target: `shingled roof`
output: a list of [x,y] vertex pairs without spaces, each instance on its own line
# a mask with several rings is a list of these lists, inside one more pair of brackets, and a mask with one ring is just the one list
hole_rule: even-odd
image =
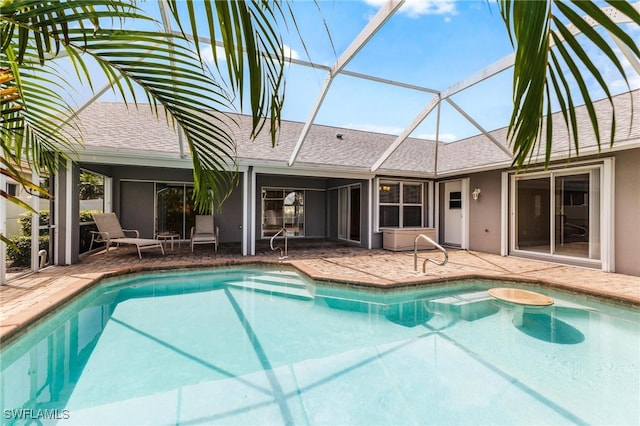
[[[80,113],[81,124],[84,129],[85,150],[80,152],[81,160],[96,152],[116,152],[123,156],[144,153],[147,158],[160,157],[181,159],[177,133],[164,119],[161,111],[159,121],[144,104],[137,108],[120,103],[95,102]],[[371,167],[396,140],[398,136],[329,126],[313,125],[292,167],[299,169],[333,168],[370,174]],[[237,147],[238,164],[286,167],[304,126],[301,122],[283,121],[276,146],[272,147],[269,135],[264,131],[255,141],[249,138],[251,119],[244,115],[229,115],[238,125],[229,124]],[[437,144],[437,175],[449,175],[481,169],[508,167],[512,159],[489,138],[482,134],[454,142]],[[436,175],[436,141],[408,137],[386,160],[375,173],[382,175],[410,175],[420,177],[432,177]],[[629,146],[636,146],[640,141],[640,90],[615,97],[616,113],[616,143],[613,149],[623,149]],[[579,125],[580,154],[597,152],[597,142],[586,110],[583,106],[576,109]],[[554,136],[553,155],[575,156],[575,150],[571,144],[560,114],[553,114]],[[604,153],[609,150],[610,118],[610,105],[605,99],[594,104],[600,118],[601,149]],[[507,128],[502,128],[490,132],[491,137],[508,149],[506,140]],[[541,154],[531,160],[535,162],[544,158]]]

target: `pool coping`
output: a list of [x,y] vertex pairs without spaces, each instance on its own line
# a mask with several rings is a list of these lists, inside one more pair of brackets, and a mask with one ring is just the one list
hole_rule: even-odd
[[[462,281],[484,281],[504,283],[511,286],[521,284],[545,287],[604,300],[633,308],[640,308],[640,296],[630,296],[603,288],[577,287],[558,280],[534,278],[515,273],[495,274],[466,272],[450,273],[445,276],[430,276],[419,274],[409,278],[405,277],[398,281],[386,279],[358,279],[328,274],[318,270],[308,259],[286,261],[249,258],[223,259],[207,264],[148,265],[124,267],[100,272],[63,274],[53,280],[64,280],[66,284],[45,299],[32,304],[27,308],[0,321],[0,344],[7,344],[34,327],[41,321],[85,292],[90,290],[110,278],[149,273],[156,273],[169,271],[214,269],[238,266],[266,266],[293,269],[316,282],[326,285],[353,287],[361,289],[392,290],[409,289],[421,286],[453,284]],[[52,267],[64,269],[66,267]]]

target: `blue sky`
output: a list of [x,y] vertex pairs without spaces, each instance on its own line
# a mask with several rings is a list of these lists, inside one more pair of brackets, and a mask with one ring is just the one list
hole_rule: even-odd
[[[365,46],[347,66],[348,70],[438,90],[442,90],[511,53],[511,46],[495,4],[484,1],[438,2],[415,1],[404,5]],[[328,124],[398,134],[408,125],[433,96],[431,94],[340,75],[334,82],[317,116],[316,124]],[[378,10],[382,1],[320,1],[321,12],[310,2],[295,3],[295,13],[312,62],[331,66]],[[510,74],[499,77],[499,88],[488,89],[486,83],[454,98],[456,102],[489,129],[505,125],[510,109],[509,103]],[[301,78],[310,71],[293,66],[288,71],[288,94],[284,117],[306,121],[327,74],[311,74],[313,78]],[[450,140],[479,133],[477,129],[471,125],[452,108],[442,104],[440,134],[442,139]],[[414,133],[415,136],[434,138],[436,130],[434,111]],[[291,47],[303,59],[307,59],[295,33],[291,38]],[[323,19],[327,25],[335,51],[323,26]],[[487,90],[491,91],[492,96],[486,96]]]
[[[444,89],[512,53],[508,36],[495,2],[482,0],[443,1],[409,0],[403,6],[346,66],[347,70],[439,90]],[[315,119],[316,123],[399,135],[432,98],[432,94],[339,75],[334,81]],[[283,36],[294,57],[331,67],[386,0],[321,0],[316,3],[306,0],[292,3],[300,34],[291,29]],[[507,126],[512,108],[511,97],[512,73],[509,69],[450,98],[487,131]],[[292,64],[286,73],[287,89],[283,118],[302,122],[307,120],[327,75],[326,71],[316,71]],[[441,103],[439,139],[446,142],[478,134],[479,130],[449,104]],[[436,113],[435,109],[414,132],[411,136],[433,139],[436,133]],[[611,68],[602,66],[605,76],[619,92],[626,89]],[[640,78],[636,76],[631,82],[633,88],[640,88]],[[640,28],[632,33],[640,45]],[[306,51],[299,39],[304,40]]]
[[[477,0],[453,1],[408,0],[403,6],[346,66],[346,70],[438,90],[442,90],[510,54],[512,49],[495,1]],[[314,123],[394,134],[400,134],[432,98],[432,94],[340,75],[334,80]],[[300,34],[291,26],[283,32],[284,42],[293,57],[328,66],[332,65],[373,17],[385,0],[303,0],[291,2]],[[511,111],[512,70],[507,70],[452,97],[455,102],[487,131],[508,125]],[[286,94],[283,119],[304,122],[308,119],[326,77],[327,72],[291,64],[286,71]],[[441,141],[451,141],[478,134],[479,130],[450,105],[442,103],[439,133]],[[414,132],[412,136],[433,139],[436,133],[436,113],[435,109]],[[609,80],[623,89],[615,80],[620,78],[603,65],[602,69]],[[640,87],[640,80],[636,74],[631,83],[634,88]],[[640,45],[640,29],[634,29],[633,36]],[[147,2],[145,8],[155,7],[154,2]],[[105,95],[101,100],[112,100],[112,95]]]

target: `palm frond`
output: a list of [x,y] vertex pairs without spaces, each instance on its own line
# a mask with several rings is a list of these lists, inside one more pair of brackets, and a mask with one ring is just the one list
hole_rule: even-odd
[[[0,20],[3,26],[1,45],[4,49],[9,43],[19,39],[18,61],[22,62],[28,48],[36,50],[38,59],[42,66],[47,60],[57,55],[60,51],[61,45],[68,42],[68,32],[71,26],[78,26],[83,30],[90,27],[96,30],[100,27],[100,20],[111,21],[129,19],[151,20],[135,5],[135,1],[121,0],[75,0],[71,2],[66,2],[43,0],[21,0],[6,2],[0,12]],[[91,36],[91,32],[87,31],[87,38]]]
[[[195,15],[201,12],[194,7],[192,1],[186,1],[189,26],[183,21],[180,27],[184,34],[191,33],[198,53],[202,53],[198,35],[206,32],[212,43],[214,62],[218,68],[222,59],[226,62],[226,73],[232,91],[238,94],[242,109],[245,96],[245,90],[249,90],[248,97],[253,120],[251,136],[255,137],[268,122],[273,145],[275,145],[280,123],[281,111],[284,98],[284,57],[283,44],[277,27],[285,20],[279,2],[254,0],[240,2],[232,0],[225,1],[204,2],[203,6],[207,27],[202,32]],[[169,0],[169,6],[175,21],[180,22],[180,14],[182,0]],[[223,44],[225,58],[219,58],[215,46],[216,37],[220,37]]]
[[513,96],[514,110],[509,127],[508,137],[514,144],[515,161],[520,167],[533,150],[538,138],[538,132],[541,126],[544,107],[545,78],[549,43],[547,42],[550,29],[548,18],[550,11],[550,5],[546,2],[521,2],[501,1],[501,12],[513,40],[517,45],[515,59]]
[[[157,115],[161,109],[170,122],[183,129],[193,159],[196,206],[205,211],[210,209],[212,196],[219,205],[236,185],[235,146],[226,121],[218,111],[229,109],[236,94],[242,100],[247,87],[253,116],[253,137],[258,133],[268,119],[274,144],[279,125],[282,100],[284,55],[276,24],[280,8],[277,2],[205,2],[207,30],[212,40],[221,27],[233,96],[229,95],[208,71],[200,55],[199,39],[195,37],[195,51],[185,35],[106,28],[125,19],[150,20],[133,0],[75,0],[71,3],[40,0],[14,1],[0,12],[2,46],[12,49],[14,58],[2,57],[5,61],[14,64],[15,71],[24,74],[23,69],[38,65],[43,67],[61,51],[66,52],[79,80],[86,82],[92,87],[92,77],[85,62],[88,57],[93,58],[114,89],[124,100],[131,99],[137,105],[136,88],[142,88],[152,111]],[[8,122],[13,126],[13,147],[21,154],[41,155],[71,141],[59,133],[48,137],[49,131],[58,129],[60,122],[74,123],[62,102],[44,88],[51,86],[52,80],[37,86],[36,81],[25,79],[17,85],[30,98],[21,100],[22,112],[13,114]],[[196,14],[193,1],[186,2],[192,33],[197,35]],[[176,22],[182,26],[179,12],[182,2],[170,1]],[[53,106],[49,111],[44,107],[49,103]],[[54,115],[64,116],[56,121]]]
[[[111,77],[123,96],[134,93],[134,86],[142,87],[152,102],[152,109],[157,112],[157,105],[161,105],[170,118],[184,131],[194,163],[195,193],[196,206],[205,212],[211,204],[211,195],[219,203],[226,198],[235,185],[235,143],[229,134],[229,130],[219,111],[231,103],[230,95],[209,75],[203,73],[200,60],[186,40],[171,34],[160,32],[98,29],[90,39],[85,39],[85,32],[81,29],[69,30],[69,46],[83,47],[86,55],[95,59]],[[144,57],[144,61],[138,61],[139,57]],[[119,78],[116,83],[115,76]]]
[[62,88],[57,81],[57,71],[46,64],[41,66],[37,57],[29,55],[29,49],[24,49],[22,63],[18,63],[15,45],[9,44],[0,56],[0,68],[11,70],[14,80],[10,83],[17,89],[18,97],[9,102],[1,102],[2,114],[0,118],[2,129],[2,145],[5,150],[11,150],[16,160],[26,160],[38,174],[53,172],[56,168],[59,160],[58,153],[72,151],[74,145],[79,144],[78,131],[76,127],[66,125],[74,116],[73,108],[65,100],[61,92]]
[[[557,103],[576,152],[579,155],[579,137],[574,112],[574,99],[579,98],[584,102],[599,149],[601,145],[601,132],[599,119],[593,106],[592,94],[594,90],[586,81],[591,77],[612,106],[610,136],[610,145],[615,139],[615,111],[611,92],[608,83],[585,49],[585,43],[593,46],[603,53],[629,87],[629,81],[622,63],[608,41],[576,11],[581,10],[597,25],[622,42],[639,59],[640,51],[632,38],[604,12],[591,2],[550,0],[542,1],[527,1],[501,0],[499,4],[502,16],[515,49],[513,101],[514,107],[509,126],[508,138],[514,152],[514,165],[520,168],[533,157],[536,144],[540,141],[545,140],[545,165],[550,163],[554,127],[548,123],[543,127],[543,113],[548,115],[552,112],[550,105]],[[640,15],[628,2],[610,1],[611,6],[640,25]],[[578,29],[581,35],[575,35],[569,25]]]

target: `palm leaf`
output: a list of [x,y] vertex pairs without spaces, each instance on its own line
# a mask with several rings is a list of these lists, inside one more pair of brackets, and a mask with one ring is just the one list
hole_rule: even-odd
[[[275,145],[284,97],[284,57],[283,44],[278,32],[278,25],[285,21],[279,2],[263,1],[229,1],[204,2],[204,19],[207,23],[206,32],[212,42],[214,62],[218,68],[222,59],[226,62],[226,75],[232,91],[237,92],[241,110],[243,107],[246,87],[249,91],[248,96],[253,119],[251,136],[255,137],[263,128],[268,121],[273,146]],[[198,36],[201,32],[196,17],[197,12],[192,1],[187,1],[187,8],[189,27],[182,23],[180,29],[183,35],[192,34],[194,43],[199,54],[201,50],[201,42]],[[169,0],[169,7],[176,21],[180,23],[180,13],[182,0]],[[213,41],[220,37],[223,44],[225,57],[219,59]]]
[[541,126],[544,108],[545,76],[549,44],[545,42],[550,31],[548,18],[550,6],[545,2],[521,2],[501,1],[501,13],[512,37],[513,42],[517,44],[514,69],[514,83],[513,92],[514,112],[509,125],[508,138],[513,141],[515,158],[514,162],[521,166],[532,152],[538,137],[538,132]]
[[72,150],[72,146],[80,141],[74,135],[78,134],[77,128],[66,126],[66,122],[74,117],[73,109],[65,100],[57,80],[57,71],[48,65],[41,66],[37,57],[28,56],[29,49],[24,49],[22,63],[18,65],[16,53],[17,48],[13,44],[9,44],[0,57],[0,68],[10,69],[15,79],[14,83],[20,96],[12,102],[2,103],[2,116],[0,120],[2,124],[2,141],[3,149],[11,151],[16,159],[24,159],[38,174],[45,174],[55,170],[59,160],[57,153]]
[[[536,144],[541,137],[545,142],[545,165],[550,163],[554,128],[550,125],[542,126],[543,111],[548,115],[551,111],[549,107],[554,101],[558,103],[561,113],[577,154],[579,154],[579,141],[574,111],[576,92],[584,102],[599,149],[601,144],[599,119],[592,104],[592,90],[586,83],[587,76],[593,78],[612,106],[610,144],[615,140],[615,109],[608,83],[583,47],[586,42],[601,51],[629,86],[628,77],[621,62],[607,40],[577,13],[576,9],[583,11],[600,26],[627,46],[636,57],[640,59],[640,51],[631,37],[605,13],[591,2],[550,0],[542,1],[528,1],[500,0],[500,10],[515,50],[513,101],[514,107],[509,126],[508,139],[514,151],[514,165],[520,168],[533,157]],[[610,1],[611,6],[627,16],[635,23],[640,24],[640,15],[628,2]],[[583,41],[578,41],[578,36],[571,34],[567,22],[580,30]]]
[[[200,60],[183,38],[162,32],[108,30],[99,28],[90,39],[85,39],[85,32],[81,29],[69,30],[69,47],[85,48],[85,55],[93,57],[105,70],[110,70],[121,79],[114,83],[124,95],[133,92],[133,86],[141,86],[148,95],[157,114],[157,105],[161,105],[175,123],[184,131],[194,163],[195,195],[196,206],[203,211],[210,209],[212,195],[217,202],[224,201],[235,185],[235,143],[229,135],[227,124],[220,117],[219,107],[225,107],[231,103],[230,97],[211,76],[204,74]],[[142,56],[146,59],[141,63],[137,58]]]
[[[23,0],[13,2],[2,10],[2,47],[17,46],[15,57],[20,69],[33,66],[33,57],[41,67],[61,51],[65,51],[79,79],[92,84],[85,58],[90,57],[95,60],[115,91],[124,99],[132,99],[137,105],[136,86],[143,89],[151,108],[157,115],[162,110],[170,122],[184,130],[194,164],[195,198],[197,207],[205,211],[211,207],[211,195],[219,205],[236,185],[235,146],[226,120],[217,110],[229,110],[235,97],[228,94],[206,68],[199,54],[199,40],[195,38],[196,54],[184,34],[171,34],[149,31],[136,31],[103,28],[110,20],[135,19],[150,20],[131,0],[75,0],[71,2],[53,2],[41,0]],[[275,23],[279,5],[258,1],[247,2],[205,2],[208,26],[207,31],[213,37],[219,25],[224,26],[224,40],[232,90],[243,99],[245,87],[249,87],[251,108],[254,118],[253,135],[260,131],[268,116],[273,142],[279,125],[282,102],[283,54]],[[45,107],[48,97],[59,113],[65,110],[54,94],[39,87],[31,90],[31,98],[22,105],[28,114],[13,114],[12,119],[14,148],[20,153],[29,152],[33,155],[46,152],[42,147],[55,148],[70,141],[59,134],[46,138],[47,131],[57,129],[61,122],[71,122],[69,114],[58,120]],[[196,34],[196,13],[192,2],[186,2],[192,32]],[[183,3],[172,1],[171,5],[176,21],[180,24],[179,8]],[[266,47],[272,50],[265,55],[259,50]],[[37,119],[45,121],[35,128]],[[36,82],[23,80],[34,87]]]

